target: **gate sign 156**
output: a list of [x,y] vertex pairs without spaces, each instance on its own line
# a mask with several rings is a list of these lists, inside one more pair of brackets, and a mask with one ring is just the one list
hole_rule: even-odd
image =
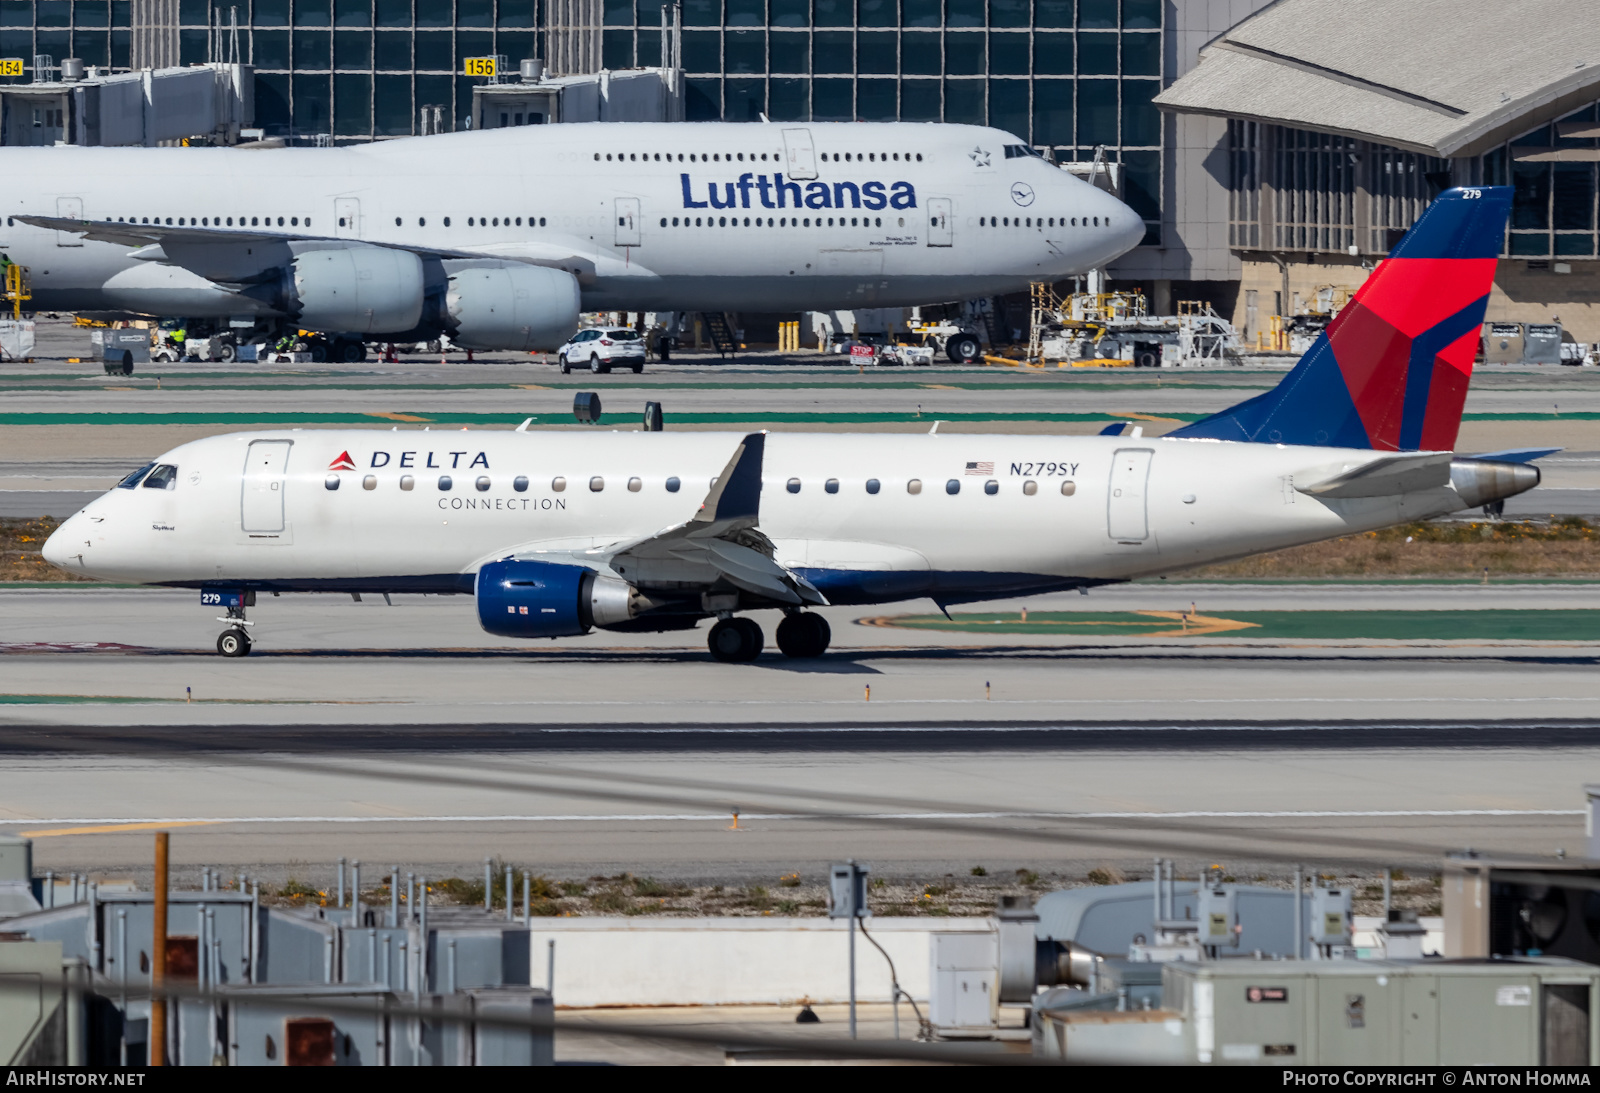
[[492,77],[497,75],[497,61],[495,57],[464,58],[464,75],[471,77]]

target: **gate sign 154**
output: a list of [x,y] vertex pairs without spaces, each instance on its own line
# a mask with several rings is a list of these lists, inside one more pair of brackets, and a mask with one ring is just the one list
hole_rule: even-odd
[[24,60],[20,58],[0,58],[0,77],[21,77],[24,73]]

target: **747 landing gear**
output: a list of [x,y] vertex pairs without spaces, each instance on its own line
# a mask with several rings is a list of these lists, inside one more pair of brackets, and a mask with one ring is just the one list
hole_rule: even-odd
[[776,642],[781,652],[792,658],[812,658],[821,656],[827,649],[831,639],[831,628],[822,616],[809,612],[795,612],[784,616],[776,631]]
[[227,615],[218,619],[231,625],[219,635],[216,644],[218,654],[227,657],[242,657],[251,653],[252,641],[246,628],[249,624],[245,617],[245,606],[226,607]]
[[759,656],[764,644],[764,637],[759,625],[748,619],[735,617],[719,620],[712,628],[708,637],[708,645],[713,658],[726,663],[745,663],[753,661]]

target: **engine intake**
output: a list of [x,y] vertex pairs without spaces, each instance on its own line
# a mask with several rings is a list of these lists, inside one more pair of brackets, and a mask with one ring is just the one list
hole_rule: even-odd
[[476,593],[480,624],[487,632],[501,636],[526,638],[580,636],[595,628],[626,623],[659,604],[621,580],[580,566],[536,561],[505,560],[485,564],[478,573]]
[[357,246],[339,249],[313,250],[298,254],[289,268],[290,310],[300,325],[310,330],[373,334],[406,332],[417,326],[422,314],[427,281],[421,258],[407,251],[368,246]]
[[454,327],[450,337],[457,345],[472,349],[520,351],[557,348],[577,329],[581,295],[576,278],[567,272],[534,266],[520,266],[508,268],[471,268],[451,273],[445,306]]

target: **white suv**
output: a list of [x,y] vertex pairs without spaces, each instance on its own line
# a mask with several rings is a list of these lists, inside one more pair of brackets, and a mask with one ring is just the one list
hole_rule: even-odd
[[581,330],[556,352],[561,373],[568,374],[575,367],[587,367],[593,373],[609,373],[614,365],[629,368],[636,373],[643,373],[646,356],[645,341],[637,331],[624,327],[602,327]]

